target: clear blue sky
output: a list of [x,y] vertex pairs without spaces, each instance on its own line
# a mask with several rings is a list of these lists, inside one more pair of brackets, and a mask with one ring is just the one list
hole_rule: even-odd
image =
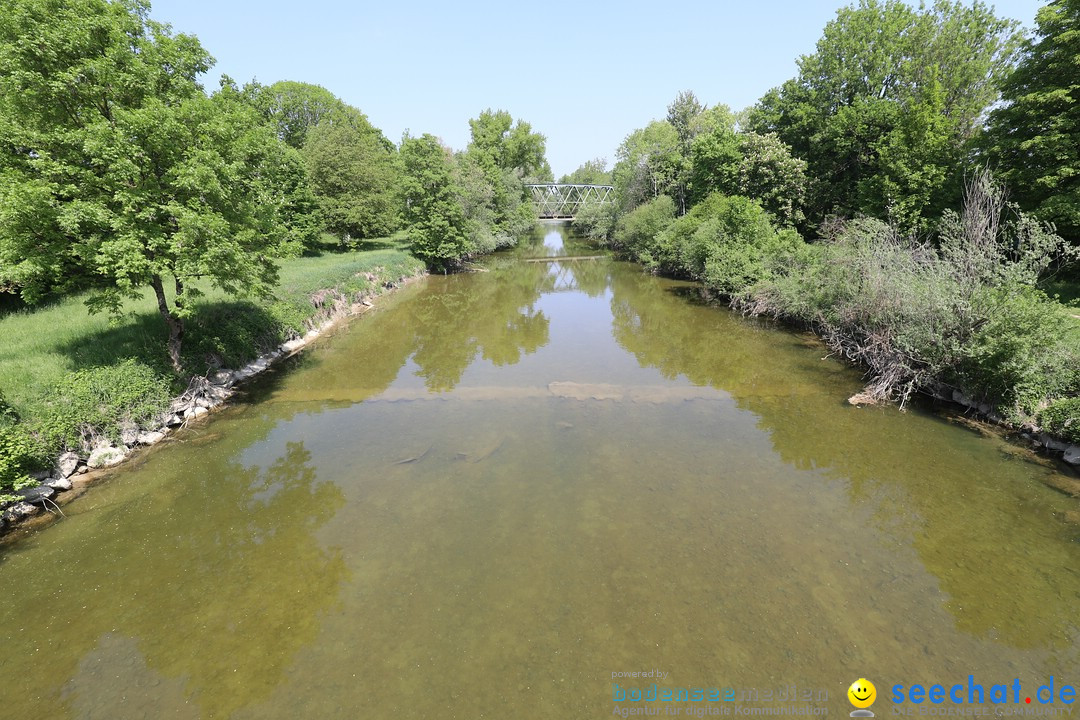
[[[616,147],[630,131],[665,115],[667,105],[681,89],[690,89],[706,104],[726,103],[736,110],[754,103],[764,92],[796,74],[796,57],[812,52],[824,26],[846,0],[711,2],[620,2],[545,0],[490,2],[295,0],[153,0],[152,16],[182,32],[195,34],[218,61],[206,81],[208,89],[216,88],[219,75],[228,74],[239,82],[293,80],[320,84],[362,111],[395,143],[405,131],[435,134],[457,150],[466,147],[469,135],[468,120],[487,107],[506,110],[546,136],[548,156],[557,178],[595,156],[613,160]],[[1041,0],[1004,0],[994,3],[998,13],[1032,27]]]

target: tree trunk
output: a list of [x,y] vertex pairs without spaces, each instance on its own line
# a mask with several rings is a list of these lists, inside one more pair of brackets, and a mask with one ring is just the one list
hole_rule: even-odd
[[[158,302],[158,308],[169,329],[169,335],[167,348],[172,365],[177,374],[182,374],[182,367],[180,361],[181,346],[184,333],[183,320],[170,310],[165,294],[161,277],[156,275],[150,280]],[[182,300],[183,286],[177,278],[176,282],[177,292],[176,305],[182,308]]]

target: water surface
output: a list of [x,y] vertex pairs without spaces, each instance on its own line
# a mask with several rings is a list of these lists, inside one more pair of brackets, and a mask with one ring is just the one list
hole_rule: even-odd
[[582,718],[612,715],[612,672],[661,669],[669,686],[824,689],[830,715],[849,712],[844,690],[858,676],[878,683],[880,717],[891,684],[1022,681],[1026,687],[1080,680],[1076,643],[1080,585],[1077,502],[1046,487],[1060,467],[922,409],[853,408],[844,401],[861,386],[859,373],[829,358],[818,341],[703,305],[692,285],[645,276],[636,265],[566,257],[597,252],[570,240],[562,227],[550,226],[522,249],[488,259],[487,272],[431,278],[398,293],[249,390],[247,400],[151,451],[66,508],[67,518],[0,553],[0,709],[17,718],[295,718],[299,717]]

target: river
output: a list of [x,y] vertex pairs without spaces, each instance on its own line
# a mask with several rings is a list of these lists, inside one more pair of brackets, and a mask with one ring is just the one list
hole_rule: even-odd
[[[606,258],[566,259],[598,252],[572,239],[563,226],[548,225],[522,248],[485,259],[485,272],[427,279],[405,288],[246,389],[241,401],[142,456],[65,508],[66,518],[0,552],[0,714],[15,718],[600,718],[614,714],[619,689],[660,686],[734,688],[744,701],[728,706],[776,708],[780,692],[808,690],[833,717],[848,713],[847,686],[861,676],[878,684],[877,716],[890,715],[889,689],[895,684],[1021,683],[1028,696],[1053,676],[1058,684],[1079,682],[1080,503],[1046,486],[1063,468],[927,408],[851,407],[845,399],[861,388],[860,373],[830,357],[816,339],[705,305],[693,285],[644,275],[638,267]],[[661,679],[614,674],[655,670]]]

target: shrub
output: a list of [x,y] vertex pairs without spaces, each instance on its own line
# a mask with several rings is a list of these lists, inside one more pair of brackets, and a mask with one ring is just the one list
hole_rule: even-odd
[[615,246],[626,251],[631,257],[648,266],[654,268],[658,267],[656,240],[658,235],[674,221],[676,209],[674,201],[666,195],[662,195],[638,207],[618,220],[615,233]]
[[0,504],[13,499],[12,492],[33,482],[28,473],[39,461],[37,444],[20,424],[7,427],[0,427]]
[[1080,443],[1080,397],[1071,397],[1054,401],[1039,413],[1039,421],[1045,431],[1073,443]]
[[1077,391],[1077,374],[1080,370],[1080,359],[1066,339],[1067,322],[1059,307],[1040,291],[1024,284],[983,290],[973,299],[972,310],[979,326],[962,349],[963,357],[956,372],[957,382],[969,392],[991,402],[1013,421],[1020,422],[1035,415],[1038,407],[1047,397],[1055,397]]
[[755,289],[746,306],[749,311],[794,318],[814,325],[837,352],[870,368],[871,381],[866,391],[881,399],[894,397],[904,401],[915,390],[934,381],[954,382],[967,394],[995,405],[1013,421],[1025,421],[1049,397],[1076,394],[1079,382],[1080,353],[1067,337],[1060,307],[1032,287],[1039,274],[1061,250],[1063,241],[1045,227],[1005,206],[1000,190],[983,174],[970,183],[962,213],[946,215],[938,244],[918,241],[877,220],[859,219],[840,225],[819,254],[794,253],[789,271],[776,270],[772,278]]
[[740,293],[767,276],[769,258],[792,253],[802,244],[798,234],[791,230],[776,233],[770,215],[757,202],[741,196],[725,196],[715,192],[683,217],[678,219],[656,239],[657,252],[670,271],[703,281],[709,287],[729,295]]
[[574,231],[586,237],[603,245],[612,245],[614,238],[617,215],[617,205],[613,202],[604,204],[592,203],[584,204],[576,210],[573,222]]
[[17,415],[0,395],[0,503],[15,499],[11,493],[19,488],[33,483],[28,474],[39,463],[41,454],[39,445],[23,425],[19,424]]
[[41,438],[45,451],[51,454],[64,449],[76,449],[88,443],[93,437],[103,435],[118,441],[122,425],[130,423],[137,425],[146,423],[159,414],[169,405],[171,394],[169,381],[144,364],[132,359],[127,359],[116,365],[79,370],[65,377],[50,394],[45,403],[46,416],[35,424],[35,430]]

